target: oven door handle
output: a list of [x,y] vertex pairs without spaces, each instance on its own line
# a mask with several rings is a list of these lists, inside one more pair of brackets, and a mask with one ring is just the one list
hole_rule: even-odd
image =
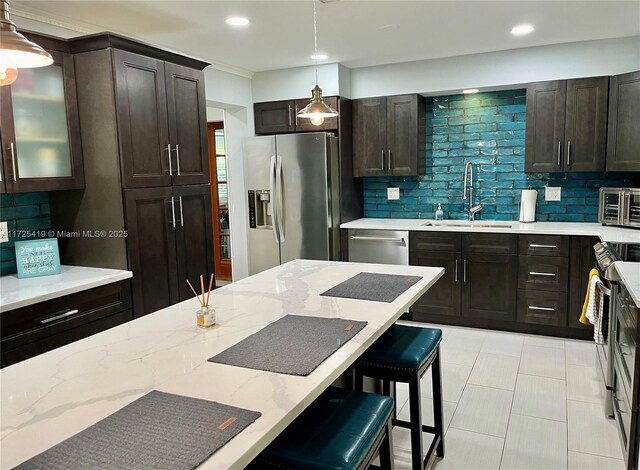
[[596,285],[605,295],[610,296],[611,296],[611,289],[605,286],[602,282],[603,281],[598,281]]

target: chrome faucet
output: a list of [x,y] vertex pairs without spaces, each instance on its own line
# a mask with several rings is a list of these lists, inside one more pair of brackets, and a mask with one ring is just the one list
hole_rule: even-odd
[[473,221],[476,214],[482,210],[483,206],[482,204],[473,205],[473,163],[469,160],[465,165],[464,175],[463,190],[463,199],[467,200],[467,194],[468,192],[469,206],[469,221]]

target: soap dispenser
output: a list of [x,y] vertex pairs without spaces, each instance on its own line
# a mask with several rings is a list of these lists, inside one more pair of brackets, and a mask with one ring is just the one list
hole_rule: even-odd
[[435,219],[438,220],[443,220],[444,216],[444,214],[440,203],[439,202],[438,207],[435,213]]

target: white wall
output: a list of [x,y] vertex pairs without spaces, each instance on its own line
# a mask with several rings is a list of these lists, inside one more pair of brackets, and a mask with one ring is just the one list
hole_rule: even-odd
[[[315,66],[302,67],[261,72],[254,73],[252,80],[252,93],[254,102],[275,101],[311,97],[311,91],[315,85]],[[334,96],[339,94],[339,64],[327,64],[318,66],[318,82],[323,91],[323,96]]]
[[434,94],[440,92],[458,92],[465,88],[498,87],[537,81],[617,74],[640,69],[640,36],[627,38],[571,43],[420,61],[361,68],[351,70],[351,98],[412,93]]

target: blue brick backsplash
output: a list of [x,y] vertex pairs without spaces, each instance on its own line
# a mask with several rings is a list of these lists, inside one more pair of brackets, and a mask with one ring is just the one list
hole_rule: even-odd
[[[364,177],[364,217],[411,218],[434,218],[438,203],[442,204],[445,218],[463,219],[468,217],[468,201],[462,200],[464,164],[468,161],[474,162],[474,202],[480,202],[485,206],[476,219],[518,220],[521,189],[531,188],[538,190],[536,221],[562,221],[597,222],[599,187],[640,186],[640,175],[629,173],[524,173],[526,98],[526,89],[513,90],[482,93],[472,95],[453,95],[427,98],[426,173],[419,177]],[[544,189],[547,185],[561,187],[561,202],[544,202]],[[387,201],[386,187],[400,187],[401,200]]]
[[[7,222],[10,234],[32,231],[43,231],[51,228],[49,197],[48,192],[35,192],[33,193],[7,194],[0,194],[0,220]],[[16,272],[14,241],[30,237],[17,237],[11,236],[9,242],[0,244],[0,275],[12,274]]]

